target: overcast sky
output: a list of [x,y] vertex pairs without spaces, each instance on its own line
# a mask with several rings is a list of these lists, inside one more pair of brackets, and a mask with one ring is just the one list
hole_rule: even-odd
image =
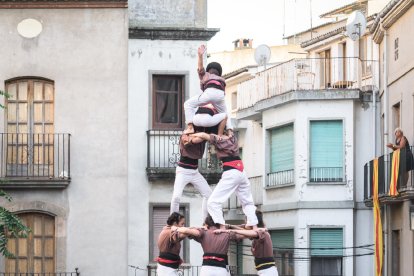
[[283,35],[289,35],[310,28],[310,8],[312,5],[312,25],[315,26],[328,21],[319,18],[319,15],[326,12],[355,1],[349,0],[207,0],[208,4],[208,28],[220,28],[220,32],[208,42],[209,53],[214,52],[233,49],[232,41],[238,38],[249,38],[253,39],[253,48],[261,44],[266,44],[270,46],[283,44]]

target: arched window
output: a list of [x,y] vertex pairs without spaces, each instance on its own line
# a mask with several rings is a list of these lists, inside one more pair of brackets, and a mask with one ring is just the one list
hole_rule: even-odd
[[24,213],[19,215],[25,225],[32,229],[27,238],[17,238],[9,237],[8,245],[8,249],[15,257],[6,259],[6,273],[55,273],[55,217],[41,213]]
[[6,105],[7,109],[5,118],[6,122],[7,142],[7,176],[49,176],[53,172],[54,106],[54,82],[43,78],[17,78],[6,81],[6,91],[9,96],[6,100]]

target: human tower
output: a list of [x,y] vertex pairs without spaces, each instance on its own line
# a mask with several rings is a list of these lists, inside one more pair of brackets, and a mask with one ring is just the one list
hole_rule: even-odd
[[[181,247],[181,242],[184,238],[188,237],[200,243],[204,251],[201,272],[201,276],[214,276],[229,275],[227,256],[230,241],[248,238],[253,240],[251,249],[258,275],[278,275],[273,256],[273,249],[270,235],[264,227],[262,213],[256,210],[251,192],[249,181],[244,171],[243,163],[239,155],[239,148],[237,138],[233,134],[231,122],[225,104],[225,80],[222,76],[222,66],[216,62],[210,62],[205,69],[202,61],[206,50],[206,46],[202,45],[198,48],[198,73],[200,81],[201,92],[184,102],[185,119],[187,126],[180,138],[180,159],[177,165],[169,218],[158,239],[159,255],[157,259],[157,276],[178,275],[178,268],[182,261],[179,255]],[[179,211],[180,200],[185,186],[191,183],[202,196],[202,212],[205,219],[203,227],[185,227],[185,218]],[[223,162],[223,172],[220,180],[212,192],[207,182],[198,170],[198,160],[203,157],[206,141],[215,146],[217,157]],[[226,224],[223,216],[222,205],[235,192],[240,201],[246,218],[246,224],[238,226]]]

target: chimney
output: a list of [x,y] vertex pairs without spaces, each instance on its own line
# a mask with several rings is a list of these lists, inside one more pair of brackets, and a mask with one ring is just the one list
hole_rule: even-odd
[[241,38],[234,41],[233,42],[234,46],[234,50],[246,49],[250,49],[253,48],[253,39],[252,39]]

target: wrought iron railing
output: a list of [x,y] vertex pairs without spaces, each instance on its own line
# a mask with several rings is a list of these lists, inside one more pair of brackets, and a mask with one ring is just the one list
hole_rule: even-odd
[[293,183],[294,183],[294,169],[290,169],[292,170],[288,170],[282,171],[269,173],[268,176],[268,181],[266,186],[269,187],[276,187],[282,185]]
[[[414,148],[412,146],[409,152],[404,148],[400,150],[400,158],[398,175],[397,184],[397,190],[400,192],[410,191],[414,191],[414,171],[412,167],[408,167],[412,161],[408,161],[412,158],[410,156]],[[388,195],[390,186],[391,178],[392,163],[393,153],[391,153],[378,157],[378,192],[379,196],[383,197]],[[374,159],[365,164],[364,169],[364,199],[368,199],[372,198],[373,194],[373,165]]]
[[343,168],[341,167],[311,167],[310,170],[310,182],[342,182],[344,181],[343,174]]
[[[180,158],[180,153],[179,144],[182,131],[160,130],[147,130],[147,170],[174,170]],[[203,158],[199,162],[199,170],[202,172],[221,172],[221,166],[219,161],[214,153],[214,148],[207,143],[206,146],[206,150]]]
[[32,273],[10,272],[0,272],[0,276],[79,276],[81,275],[79,270],[77,269],[79,268],[75,268],[75,272],[52,272],[36,273]]
[[70,134],[56,133],[0,133],[0,177],[5,178],[11,178],[60,179],[70,179]]
[[299,91],[331,89],[350,89],[371,90],[374,83],[372,76],[373,71],[378,61],[362,60],[356,57],[334,57],[332,58],[303,58],[293,59],[270,68],[264,71],[257,73],[256,77],[241,83],[238,87],[237,100],[237,109],[240,110],[251,107],[259,101],[291,91]]
[[[197,276],[201,275],[201,267],[203,266],[187,266],[183,265],[185,266],[180,266],[178,270],[177,271],[179,276]],[[157,276],[156,267],[157,266],[147,266],[148,274],[148,276]],[[230,266],[228,267],[230,275],[234,276],[237,275],[237,267],[235,266]]]

